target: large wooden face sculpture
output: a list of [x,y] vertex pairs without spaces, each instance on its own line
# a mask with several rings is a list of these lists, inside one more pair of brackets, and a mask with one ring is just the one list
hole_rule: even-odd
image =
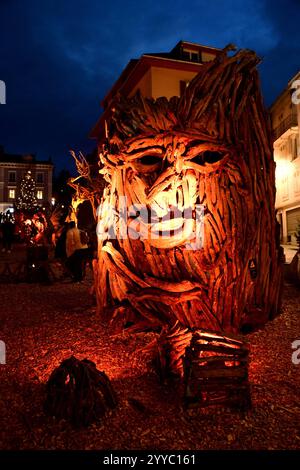
[[231,331],[236,331],[246,324],[264,323],[277,312],[278,306],[281,275],[275,238],[275,220],[274,205],[275,195],[274,168],[267,116],[263,107],[256,70],[258,58],[251,51],[241,51],[232,57],[227,57],[225,53],[214,61],[203,65],[202,71],[192,81],[181,98],[149,100],[137,95],[131,99],[120,99],[108,127],[108,142],[100,156],[107,183],[98,219],[99,259],[95,270],[98,307],[123,324],[130,322],[134,329],[157,328],[179,322],[183,327]]

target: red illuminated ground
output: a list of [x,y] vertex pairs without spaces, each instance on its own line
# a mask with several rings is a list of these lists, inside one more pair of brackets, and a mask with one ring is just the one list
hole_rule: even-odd
[[[0,317],[0,339],[7,343],[7,365],[0,365],[0,449],[158,449],[300,449],[300,365],[293,365],[291,343],[300,337],[300,290],[290,286],[286,288],[283,314],[260,332],[250,335],[252,358],[250,370],[254,408],[247,416],[226,409],[214,408],[186,412],[181,407],[181,401],[174,387],[160,385],[154,372],[148,372],[146,361],[139,350],[153,339],[153,334],[109,338],[106,329],[97,316],[88,293],[88,282],[79,286],[66,283],[49,286],[29,285],[0,285],[1,312]],[[43,414],[44,386],[53,368],[72,354],[93,360],[111,378],[119,399],[119,407],[107,416],[101,423],[79,431],[73,429],[64,421],[58,422]]]

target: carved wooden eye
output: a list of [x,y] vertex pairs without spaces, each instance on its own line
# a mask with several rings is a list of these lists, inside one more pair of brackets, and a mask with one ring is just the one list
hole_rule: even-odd
[[137,160],[139,164],[147,166],[150,166],[155,165],[161,163],[162,159],[159,156],[155,155],[146,155],[141,158]]
[[190,161],[199,165],[205,165],[205,163],[206,163],[210,164],[219,162],[225,156],[224,152],[220,151],[213,151],[207,150],[200,153],[192,159]]
[[137,171],[148,175],[159,171],[161,168],[163,161],[162,157],[160,155],[156,154],[149,153],[138,158],[133,162],[133,166],[135,169]]

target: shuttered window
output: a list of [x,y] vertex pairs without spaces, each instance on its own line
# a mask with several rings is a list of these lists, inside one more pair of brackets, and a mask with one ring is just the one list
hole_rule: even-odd
[[298,225],[300,225],[300,208],[296,208],[298,209],[293,209],[286,212],[287,224],[287,231],[288,235],[294,235],[294,234],[297,230]]

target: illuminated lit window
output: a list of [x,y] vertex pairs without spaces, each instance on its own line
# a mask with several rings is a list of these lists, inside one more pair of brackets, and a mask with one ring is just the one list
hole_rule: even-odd
[[37,199],[42,200],[43,198],[43,191],[39,190],[37,192]]
[[15,199],[15,190],[13,189],[9,189],[9,199]]

